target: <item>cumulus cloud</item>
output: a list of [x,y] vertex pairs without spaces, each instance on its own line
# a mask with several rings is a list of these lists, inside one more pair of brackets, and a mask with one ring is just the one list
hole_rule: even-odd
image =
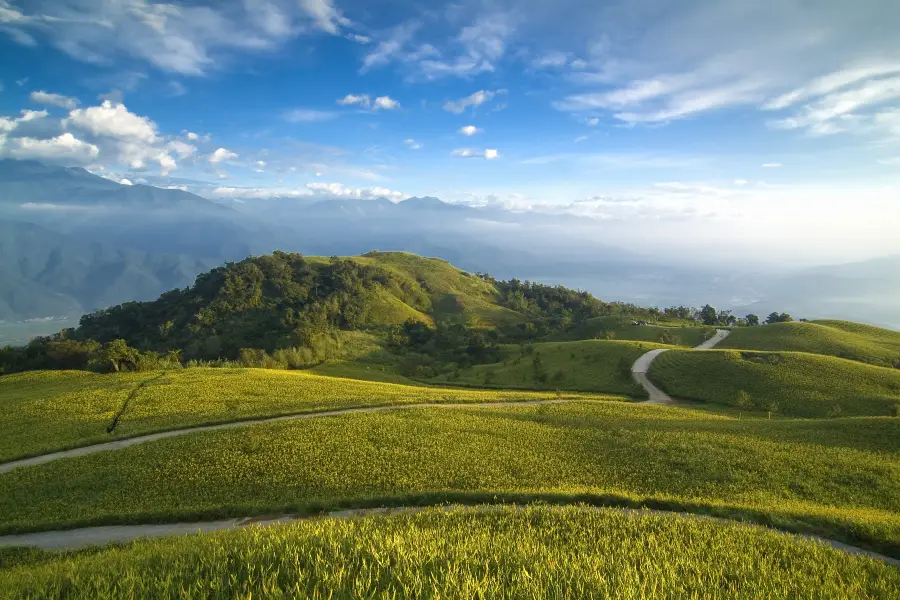
[[475,150],[468,148],[464,148],[462,149],[457,149],[452,152],[453,156],[464,158],[482,158],[488,160],[496,159],[499,158],[499,152],[495,149]]
[[212,164],[218,164],[226,161],[233,160],[238,158],[238,154],[235,153],[223,147],[220,147],[211,154],[208,159],[208,162]]
[[118,181],[121,185],[131,186],[134,184],[130,180],[126,178],[123,178]]
[[343,106],[358,105],[364,108],[369,108],[371,103],[370,97],[365,94],[358,95],[354,94],[348,94],[343,98],[338,100],[337,103]]
[[505,93],[505,90],[490,91],[484,90],[480,90],[466,97],[455,101],[447,101],[443,106],[444,110],[456,114],[462,114],[467,108],[471,107],[474,109],[492,100],[497,95]]
[[76,108],[78,104],[78,100],[72,97],[41,91],[32,91],[29,97],[33,103],[63,108],[68,110],[72,110]]
[[197,152],[197,147],[191,144],[178,140],[168,142],[167,147],[178,155],[182,159],[192,156]]
[[4,152],[11,157],[21,159],[32,159],[58,161],[60,160],[86,163],[96,158],[100,152],[97,146],[78,139],[70,133],[65,133],[59,136],[48,139],[39,139],[24,137],[7,140],[3,147]]
[[8,133],[18,128],[22,123],[26,123],[44,118],[48,115],[47,111],[36,111],[25,109],[20,111],[20,117],[16,118],[0,117],[0,134]]
[[383,197],[394,201],[398,201],[409,197],[409,195],[396,191],[381,187],[363,188],[346,186],[340,183],[311,182],[306,184],[306,187],[311,193],[330,196],[337,198],[366,199],[375,199]]
[[65,126],[70,126],[87,131],[95,135],[134,140],[139,142],[152,143],[156,142],[158,134],[156,124],[147,117],[141,117],[129,111],[124,104],[116,103],[106,100],[101,105],[71,111],[68,118],[64,122]]
[[373,104],[373,110],[394,110],[400,107],[400,103],[393,99],[388,96],[381,96],[376,98]]
[[458,134],[459,133],[466,136],[473,136],[478,133],[482,131],[482,130],[473,125],[469,125],[463,127],[458,130]]

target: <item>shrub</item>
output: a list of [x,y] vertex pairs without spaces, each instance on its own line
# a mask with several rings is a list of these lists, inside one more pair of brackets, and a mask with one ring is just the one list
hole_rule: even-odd
[[751,409],[753,405],[751,397],[749,393],[744,390],[740,390],[737,394],[733,404],[737,409],[747,410]]

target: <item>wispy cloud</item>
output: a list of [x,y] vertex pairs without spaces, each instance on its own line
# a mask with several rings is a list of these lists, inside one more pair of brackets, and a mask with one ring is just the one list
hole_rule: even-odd
[[473,110],[478,107],[493,100],[495,96],[506,93],[506,90],[501,89],[496,91],[482,90],[477,91],[470,95],[455,101],[448,101],[443,105],[443,109],[454,114],[462,114],[470,106]]
[[29,96],[32,103],[58,107],[70,110],[75,109],[79,103],[77,99],[72,97],[41,91],[33,91]]
[[451,155],[462,158],[482,158],[488,160],[496,159],[500,157],[498,150],[494,149],[474,150],[470,148],[455,149]]
[[328,121],[337,117],[337,113],[331,111],[303,108],[296,108],[284,112],[282,115],[283,119],[291,123],[311,123]]

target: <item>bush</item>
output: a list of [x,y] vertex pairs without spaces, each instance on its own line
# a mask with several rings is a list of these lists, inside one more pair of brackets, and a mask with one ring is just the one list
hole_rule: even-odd
[[753,405],[751,397],[749,393],[743,390],[739,390],[737,394],[733,404],[737,409],[747,410],[751,409]]

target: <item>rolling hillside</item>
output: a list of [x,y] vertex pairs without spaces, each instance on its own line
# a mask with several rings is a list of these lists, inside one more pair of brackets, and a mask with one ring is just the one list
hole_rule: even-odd
[[768,411],[773,405],[775,412],[786,416],[812,418],[852,416],[900,416],[900,370],[863,364],[858,362],[829,356],[794,352],[760,352],[715,350],[699,352],[673,351],[664,353],[652,363],[650,378],[673,397],[735,406],[740,391],[749,393],[750,405],[738,407],[746,410]]
[[749,328],[736,328],[720,347],[738,349],[768,351],[790,351],[829,355],[885,367],[900,366],[900,332],[843,321],[822,320],[808,323],[800,322],[781,323]]

